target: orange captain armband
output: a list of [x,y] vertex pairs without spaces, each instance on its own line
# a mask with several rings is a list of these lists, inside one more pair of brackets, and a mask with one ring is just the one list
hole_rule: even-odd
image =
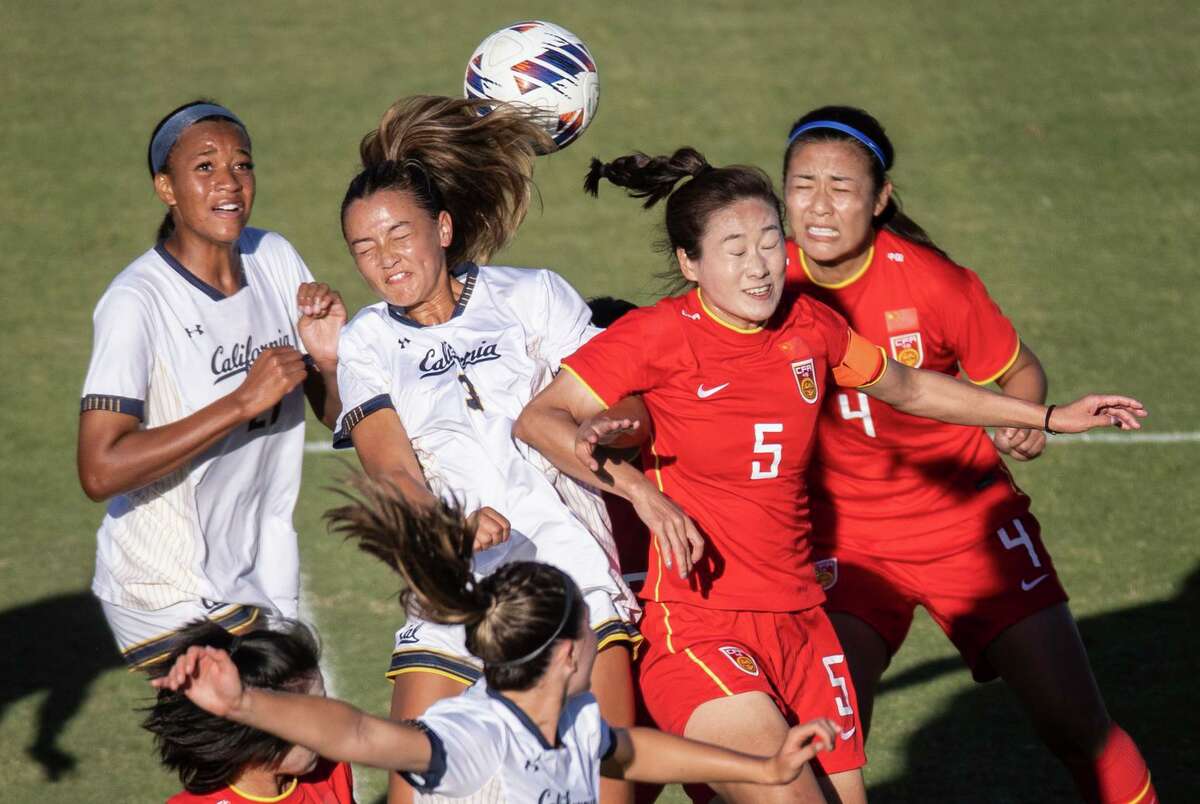
[[847,346],[842,362],[833,368],[834,379],[839,386],[864,388],[873,385],[883,377],[887,367],[887,357],[882,348],[874,344],[851,329]]

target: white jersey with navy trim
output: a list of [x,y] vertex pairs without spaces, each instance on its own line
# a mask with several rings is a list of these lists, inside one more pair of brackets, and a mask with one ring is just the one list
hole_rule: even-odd
[[[292,517],[300,483],[304,433],[304,397],[298,387],[273,409],[237,427],[189,465],[149,485],[113,498],[99,530],[94,592],[108,603],[139,610],[157,610],[183,601],[199,599],[260,606],[287,616],[296,616],[299,581],[298,552]],[[115,278],[95,308],[93,353],[83,388],[82,410],[110,410],[136,416],[147,429],[185,418],[236,389],[244,380],[249,366],[264,348],[285,344],[303,350],[296,327],[299,314],[295,300],[298,285],[313,278],[295,249],[277,233],[247,228],[239,238],[244,286],[228,298],[192,274],[160,245],[140,256]]]
[[[637,612],[637,603],[622,579],[607,522],[585,522],[589,513],[570,507],[541,469],[528,461],[512,437],[512,425],[527,402],[549,381],[560,362],[598,331],[590,323],[590,311],[578,293],[558,275],[547,270],[465,265],[458,274],[465,287],[449,321],[423,327],[407,317],[402,309],[380,302],[361,310],[340,335],[338,379],[343,409],[334,445],[351,447],[350,433],[364,417],[386,407],[397,411],[432,491],[445,499],[457,501],[468,513],[487,505],[508,518],[512,526],[510,542],[475,555],[475,571],[484,574],[507,560],[534,558],[557,566],[572,576],[586,594],[597,589],[607,590],[617,615],[629,622]],[[580,485],[573,491],[599,498]]]
[[403,774],[418,792],[462,799],[486,788],[500,793],[496,800],[508,802],[569,802],[573,804],[593,804],[598,801],[600,765],[615,749],[615,735],[603,718],[593,694],[583,693],[567,700],[559,719],[556,745],[551,745],[529,716],[506,697],[478,681],[460,696],[439,700],[418,719],[432,742],[431,768],[424,774]]

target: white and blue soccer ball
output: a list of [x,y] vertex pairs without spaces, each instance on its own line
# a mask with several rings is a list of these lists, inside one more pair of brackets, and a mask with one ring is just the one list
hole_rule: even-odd
[[512,24],[490,35],[476,48],[467,65],[464,89],[467,98],[485,99],[532,106],[541,112],[540,118],[560,150],[580,136],[596,115],[599,97],[599,78],[595,62],[585,44],[570,31],[549,22],[533,20]]

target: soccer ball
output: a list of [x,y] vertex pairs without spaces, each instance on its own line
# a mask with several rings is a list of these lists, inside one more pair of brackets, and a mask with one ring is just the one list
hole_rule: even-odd
[[533,106],[541,112],[540,118],[560,150],[579,137],[591,122],[597,110],[599,95],[599,79],[596,66],[586,45],[570,31],[548,22],[534,20],[512,24],[490,35],[476,48],[467,65],[464,87],[466,98],[486,99]]

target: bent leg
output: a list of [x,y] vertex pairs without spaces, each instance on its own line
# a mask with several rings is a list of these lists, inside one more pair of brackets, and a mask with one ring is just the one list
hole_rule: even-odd
[[[777,752],[788,732],[788,724],[770,697],[763,692],[749,692],[710,700],[695,709],[683,730],[686,737],[746,753],[768,756]],[[727,804],[786,802],[800,804],[823,804],[825,799],[810,765],[791,785],[770,787],[751,784],[723,783],[710,785]]]
[[1128,735],[1110,720],[1077,628],[1066,603],[1060,603],[1021,620],[997,637],[984,653],[986,659],[1012,689],[1028,712],[1040,737],[1071,772],[1081,795],[1086,801],[1103,802],[1117,801],[1147,804],[1156,797],[1144,759]]
[[[635,705],[630,652],[625,643],[616,643],[601,651],[597,657],[592,672],[592,690],[596,697],[602,717],[613,727],[626,728],[634,725]],[[602,804],[631,804],[634,800],[634,783],[602,776],[600,783],[600,799]]]
[[[406,720],[419,718],[434,702],[461,694],[467,688],[461,681],[429,672],[407,672],[396,676],[391,702],[390,716],[391,720]],[[388,804],[411,804],[414,800],[414,791],[402,778],[399,773],[389,773]]]

